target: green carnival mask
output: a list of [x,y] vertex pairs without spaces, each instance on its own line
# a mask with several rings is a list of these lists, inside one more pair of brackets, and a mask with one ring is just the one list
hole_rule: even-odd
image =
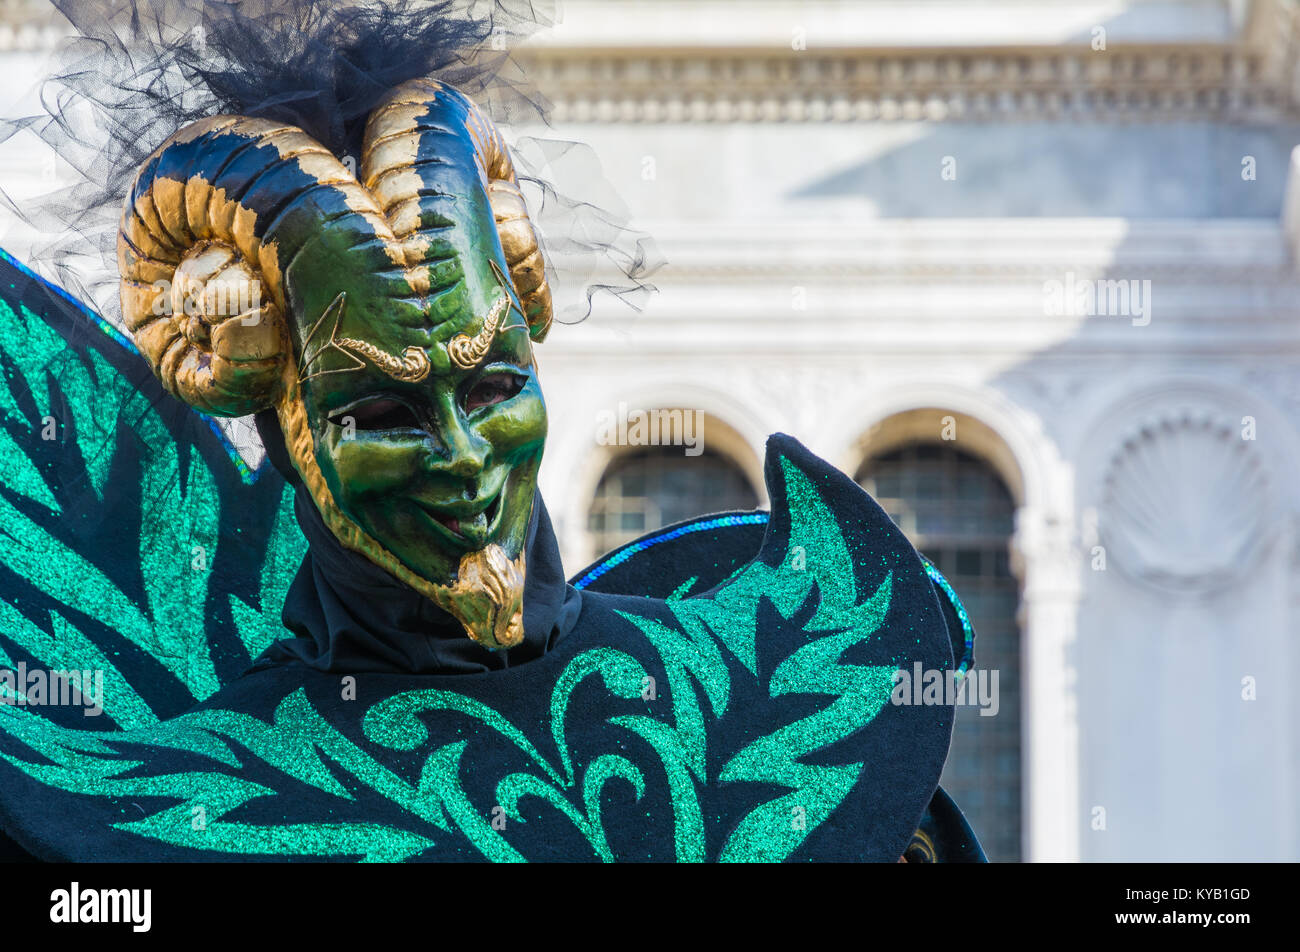
[[500,134],[464,95],[434,81],[419,80],[399,86],[368,118],[359,174],[300,130],[266,120],[221,116],[195,123],[173,136],[143,165],[126,204],[119,239],[123,313],[141,349],[168,390],[205,412],[234,416],[274,407],[291,460],[335,537],[456,615],[471,637],[493,650],[521,641],[525,548],[547,419],[531,348],[548,331],[552,311],[541,253]]

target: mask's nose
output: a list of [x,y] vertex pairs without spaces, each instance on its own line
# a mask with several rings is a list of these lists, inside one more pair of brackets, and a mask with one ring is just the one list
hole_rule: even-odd
[[451,401],[445,401],[438,418],[437,448],[431,450],[426,460],[425,469],[432,474],[472,481],[479,477],[491,461],[491,444],[465,424],[463,416]]

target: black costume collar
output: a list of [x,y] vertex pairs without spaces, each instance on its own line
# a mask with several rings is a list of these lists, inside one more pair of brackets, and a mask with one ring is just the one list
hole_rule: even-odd
[[364,557],[344,548],[327,528],[309,497],[299,488],[295,498],[295,511],[310,548],[287,594],[282,619],[285,627],[297,637],[274,644],[258,661],[279,663],[294,660],[318,670],[334,672],[399,672],[417,674],[477,673],[516,666],[540,657],[573,628],[581,606],[581,594],[566,584],[554,532],[539,493],[535,498],[527,541],[523,642],[509,649],[492,653],[468,638],[459,622],[427,598],[402,583]]
[[555,534],[540,494],[536,494],[526,542],[523,642],[509,649],[493,653],[471,640],[453,616],[361,555],[343,547],[326,525],[288,459],[274,415],[260,414],[256,422],[270,460],[295,488],[295,514],[310,548],[287,594],[281,621],[294,637],[274,643],[253,666],[296,661],[318,670],[333,672],[398,672],[416,674],[466,674],[505,669],[539,658],[572,630],[581,608],[581,594],[566,583]]

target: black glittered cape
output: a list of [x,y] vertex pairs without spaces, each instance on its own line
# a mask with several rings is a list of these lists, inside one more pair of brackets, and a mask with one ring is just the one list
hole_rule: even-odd
[[13,674],[0,709],[0,822],[9,850],[49,860],[813,860],[982,859],[978,843],[937,785],[952,730],[953,707],[892,704],[895,671],[967,669],[972,632],[950,590],[860,487],[786,436],[771,438],[764,467],[773,512],[722,514],[671,527],[621,548],[566,582],[540,497],[529,532],[524,644],[490,655],[436,607],[334,541],[309,503],[294,504],[294,490],[270,470],[249,473],[206,420],[162,394],[140,357],[95,316],[7,260],[0,275],[0,443],[0,668]]

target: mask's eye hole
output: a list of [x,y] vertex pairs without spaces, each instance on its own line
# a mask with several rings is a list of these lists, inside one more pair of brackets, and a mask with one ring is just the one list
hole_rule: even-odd
[[465,408],[468,412],[484,406],[489,406],[501,403],[518,394],[527,382],[525,377],[509,373],[493,373],[480,378],[468,392],[465,398]]
[[419,429],[420,424],[413,411],[402,402],[388,398],[376,398],[356,405],[330,417],[330,422],[338,426],[347,426],[350,421],[358,430]]

